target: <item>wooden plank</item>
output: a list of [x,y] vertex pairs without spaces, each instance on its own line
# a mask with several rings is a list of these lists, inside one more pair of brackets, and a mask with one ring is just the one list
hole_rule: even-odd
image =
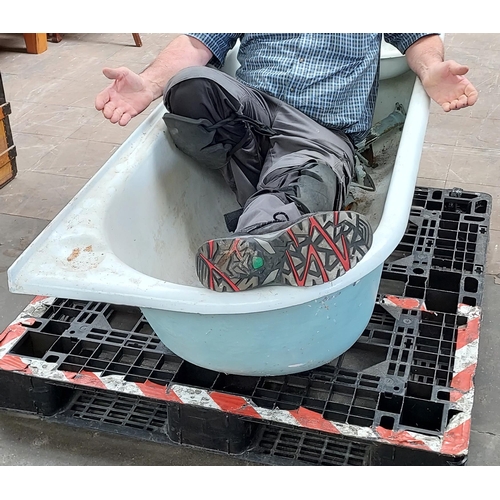
[[16,170],[14,166],[10,161],[9,163],[0,168],[0,189],[12,180],[13,180],[16,175]]
[[6,103],[0,105],[0,120],[4,119],[6,117],[10,114],[11,114],[11,108],[10,103]]
[[0,167],[2,167],[6,164],[13,160],[17,155],[17,152],[15,146],[12,146],[12,147],[0,154]]
[[0,166],[0,189],[4,186],[9,182],[16,176],[17,172],[17,168],[15,159],[12,159],[2,166]]
[[9,145],[7,141],[7,137],[5,133],[4,128],[2,123],[0,123],[0,154],[7,150],[9,147]]
[[3,118],[5,119],[0,119],[0,154],[9,148],[14,144],[8,117]]
[[23,33],[24,38],[26,46],[27,52],[33,54],[39,54],[45,52],[47,49],[47,33]]
[[9,148],[9,145],[5,127],[3,121],[0,121],[0,153],[2,153]]

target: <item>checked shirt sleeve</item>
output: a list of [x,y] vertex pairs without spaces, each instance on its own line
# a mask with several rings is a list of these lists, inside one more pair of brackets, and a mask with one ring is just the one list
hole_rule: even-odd
[[439,34],[437,33],[384,33],[384,37],[385,41],[396,47],[399,51],[405,54],[406,50],[414,43],[421,38],[428,35]]
[[225,58],[229,50],[233,48],[237,40],[242,34],[240,33],[187,33],[187,35],[195,38],[202,42],[212,53],[214,56],[210,62],[210,63],[219,68],[224,64]]

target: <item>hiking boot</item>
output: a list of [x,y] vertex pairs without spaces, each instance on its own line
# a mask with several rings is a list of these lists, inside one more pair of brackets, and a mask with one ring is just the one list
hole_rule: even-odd
[[[253,288],[271,285],[312,286],[335,280],[357,264],[369,250],[372,242],[372,231],[370,225],[362,215],[352,212],[320,212],[305,215],[293,222],[276,219],[255,229],[259,232],[266,228],[265,234],[244,233],[225,238],[210,240],[200,247],[196,259],[197,274],[202,284],[207,288],[218,292],[248,290]],[[272,232],[277,223],[280,227]]]

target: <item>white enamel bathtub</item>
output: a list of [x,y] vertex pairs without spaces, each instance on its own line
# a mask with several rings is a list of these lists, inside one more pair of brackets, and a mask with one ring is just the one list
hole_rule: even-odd
[[372,248],[359,264],[336,281],[311,288],[270,287],[237,293],[218,293],[202,288],[195,274],[195,251],[206,239],[227,234],[222,215],[238,207],[233,195],[217,175],[196,165],[173,146],[162,119],[164,108],[161,104],[142,124],[17,260],[8,271],[10,292],[107,302],[140,307],[155,332],[165,345],[182,358],[202,367],[231,374],[252,375],[280,375],[308,370],[329,362],[353,345],[365,328],[372,313],[384,261],[396,247],[405,231],[414,190],[429,112],[429,100],[418,80],[404,67],[389,71],[382,52],[382,76],[386,69],[388,78],[381,82],[374,121],[380,120],[393,111],[397,101],[408,111],[402,133],[393,131],[373,145],[380,164],[372,173],[378,185],[375,194],[357,191],[358,210],[369,215],[375,230]]

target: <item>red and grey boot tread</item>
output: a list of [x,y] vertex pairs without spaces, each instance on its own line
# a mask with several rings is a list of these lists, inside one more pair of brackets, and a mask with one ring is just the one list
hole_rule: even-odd
[[196,259],[197,274],[202,284],[209,289],[221,292],[230,291],[241,291],[271,285],[312,286],[335,280],[357,264],[369,250],[372,242],[372,230],[365,218],[356,212],[322,212],[306,215],[282,229],[273,233],[256,235],[248,234],[207,241],[199,250]]

